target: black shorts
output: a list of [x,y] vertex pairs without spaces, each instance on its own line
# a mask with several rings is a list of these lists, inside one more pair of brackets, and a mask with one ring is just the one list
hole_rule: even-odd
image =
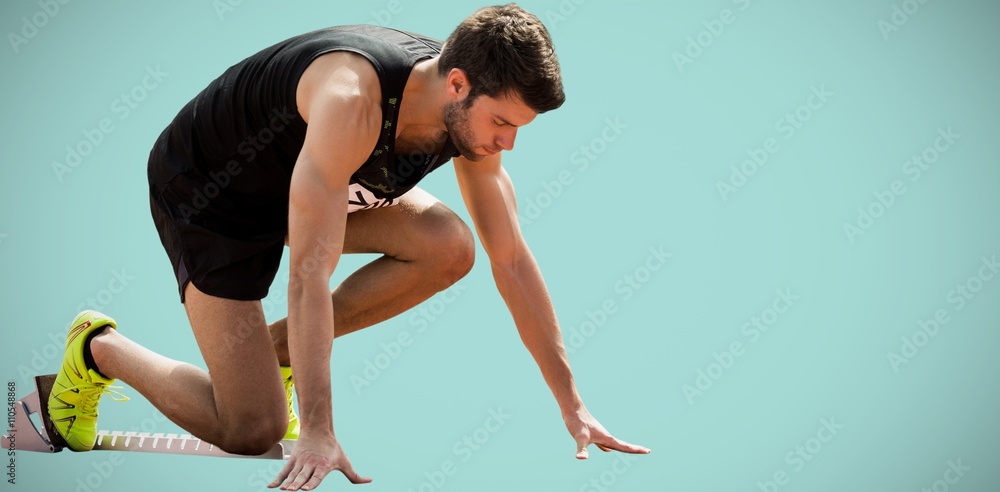
[[[249,206],[244,195],[219,185],[199,172],[189,171],[175,172],[185,163],[167,162],[177,158],[155,151],[150,155],[149,173],[151,213],[161,241],[171,262],[178,286],[181,302],[185,302],[184,291],[188,282],[192,282],[201,291],[212,296],[237,300],[258,300],[266,297],[280,264],[287,228],[287,203],[262,203],[258,200]],[[271,184],[277,187],[283,186],[280,182]],[[239,176],[248,179],[257,178],[253,176]]]

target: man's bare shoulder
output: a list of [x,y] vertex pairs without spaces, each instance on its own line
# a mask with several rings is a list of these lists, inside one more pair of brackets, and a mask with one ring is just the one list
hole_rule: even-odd
[[309,122],[308,111],[316,97],[335,97],[342,100],[352,101],[354,106],[368,108],[381,112],[381,88],[378,74],[369,60],[363,56],[349,51],[335,51],[317,57],[305,70],[299,80],[296,90],[296,100],[299,112],[305,121]]

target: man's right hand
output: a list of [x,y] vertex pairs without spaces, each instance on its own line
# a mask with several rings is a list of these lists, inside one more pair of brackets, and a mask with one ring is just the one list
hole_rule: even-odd
[[274,488],[280,485],[281,491],[314,490],[332,470],[340,470],[353,484],[367,483],[371,482],[372,478],[362,477],[355,472],[346,454],[334,436],[330,435],[314,438],[305,432],[296,443],[288,462],[268,488]]

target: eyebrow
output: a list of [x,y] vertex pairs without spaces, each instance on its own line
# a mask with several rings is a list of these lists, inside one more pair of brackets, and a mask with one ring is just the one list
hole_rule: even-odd
[[518,127],[518,125],[516,125],[507,120],[501,116],[494,113],[493,116],[497,118],[504,123],[511,126]]

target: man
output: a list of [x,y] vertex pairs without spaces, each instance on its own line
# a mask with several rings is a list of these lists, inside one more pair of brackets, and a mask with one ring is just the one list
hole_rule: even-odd
[[[645,454],[649,449],[616,440],[588,413],[575,388],[556,318],[541,275],[519,229],[512,185],[500,162],[500,150],[512,150],[518,129],[564,102],[560,71],[550,37],[538,18],[514,4],[480,9],[458,26],[445,43],[410,33],[370,26],[343,26],[312,32],[278,43],[233,66],[184,107],[158,139],[149,157],[151,212],[177,278],[180,295],[209,372],[153,353],[121,335],[113,319],[92,311],[81,313],[71,325],[65,358],[48,403],[49,414],[72,449],[80,451],[94,447],[98,400],[116,378],[123,380],[147,397],[163,414],[194,435],[231,453],[260,454],[284,437],[298,439],[290,459],[271,486],[289,490],[314,489],[331,470],[339,470],[355,484],[371,481],[355,473],[333,430],[330,373],[332,339],[398,315],[457,281],[471,269],[475,248],[470,230],[453,212],[415,184],[425,175],[453,157],[460,189],[490,261],[495,280],[522,337],[554,395],[582,460],[591,442],[601,449]],[[289,317],[267,327],[260,303],[274,277],[285,244],[290,249]],[[380,253],[384,255],[354,273],[330,293],[328,283],[342,253]],[[291,411],[293,369],[301,419]]]

